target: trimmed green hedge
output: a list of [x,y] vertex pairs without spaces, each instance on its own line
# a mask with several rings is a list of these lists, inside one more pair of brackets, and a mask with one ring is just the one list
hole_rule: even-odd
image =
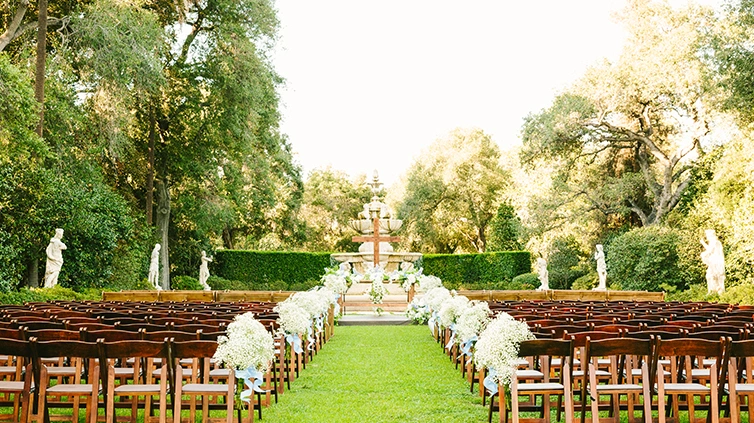
[[478,289],[482,289],[486,286],[493,287],[499,287],[502,283],[509,284],[513,278],[519,275],[531,272],[531,254],[526,251],[505,251],[475,254],[427,254],[423,256],[423,274],[438,276],[446,287],[453,288],[473,286]]
[[[324,272],[325,268],[330,266],[330,253],[320,252],[312,253],[298,252],[219,250],[215,252],[211,273],[222,278],[229,280],[241,281],[247,290],[266,290],[270,285],[282,286],[281,281],[285,283],[287,287],[299,287],[310,286],[312,281],[319,281]],[[211,283],[212,288],[216,289]]]

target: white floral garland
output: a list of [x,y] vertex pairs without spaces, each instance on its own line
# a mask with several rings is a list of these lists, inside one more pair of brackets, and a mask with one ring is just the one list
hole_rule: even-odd
[[375,278],[372,282],[370,288],[366,293],[370,298],[373,304],[382,304],[384,295],[387,294],[387,289],[385,288],[381,278]]
[[427,323],[430,317],[431,313],[428,306],[425,303],[423,298],[416,297],[408,306],[406,312],[406,316],[415,323],[419,324],[423,324]]
[[263,372],[267,371],[271,362],[274,358],[274,340],[272,335],[259,321],[255,320],[251,311],[237,316],[228,326],[226,331],[227,335],[218,337],[218,346],[214,356],[218,363],[223,364],[227,369],[242,370],[252,367],[257,370]]
[[495,382],[509,385],[515,372],[520,342],[527,340],[536,339],[526,323],[515,319],[506,313],[500,312],[496,318],[489,323],[484,331],[480,334],[475,346],[474,361],[478,367],[490,369],[490,373]]
[[435,288],[442,287],[442,282],[440,278],[432,275],[420,275],[416,278],[418,278],[419,289],[423,292],[427,293]]

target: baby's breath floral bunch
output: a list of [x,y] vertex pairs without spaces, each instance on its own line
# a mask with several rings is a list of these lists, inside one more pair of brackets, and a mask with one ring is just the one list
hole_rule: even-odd
[[351,284],[351,273],[336,267],[333,268],[325,268],[325,274],[322,276],[321,281],[324,286],[336,293],[341,295],[345,294]]
[[463,310],[469,306],[469,300],[467,297],[460,295],[455,295],[442,302],[439,309],[439,320],[441,327],[449,328],[454,326],[458,317],[462,314]]
[[330,300],[320,293],[316,291],[300,291],[302,292],[297,292],[290,297],[290,300],[308,312],[310,320],[312,320],[322,315],[327,313],[330,305]]
[[474,360],[478,367],[488,369],[495,382],[509,385],[515,372],[517,358],[521,341],[536,339],[526,323],[515,319],[506,313],[501,312],[491,321],[480,335],[475,347]]
[[279,314],[277,321],[280,327],[280,330],[289,335],[294,335],[306,334],[312,323],[309,312],[301,307],[289,298],[277,304],[273,310],[275,312]]
[[443,287],[438,287],[430,290],[423,296],[425,304],[429,307],[432,312],[439,312],[441,304],[446,300],[451,297],[450,291]]
[[464,308],[456,321],[455,328],[457,335],[457,341],[461,342],[465,342],[480,334],[487,326],[491,319],[491,312],[487,302],[483,301],[471,301],[468,307]]
[[252,367],[257,370],[264,372],[268,371],[269,365],[274,358],[274,342],[272,334],[258,321],[254,319],[253,313],[249,312],[236,316],[227,328],[227,336],[218,336],[218,346],[214,356],[215,360],[229,369],[240,370]]
[[420,275],[416,278],[418,278],[419,289],[423,292],[428,292],[435,288],[442,287],[442,282],[440,278],[432,275]]

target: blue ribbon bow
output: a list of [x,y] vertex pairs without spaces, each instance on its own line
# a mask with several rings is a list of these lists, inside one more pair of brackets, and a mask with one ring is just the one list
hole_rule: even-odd
[[455,341],[456,333],[455,328],[455,324],[451,324],[449,328],[451,331],[451,336],[446,346],[446,349],[450,350],[452,347]]
[[268,392],[260,388],[261,384],[263,383],[264,373],[258,370],[253,366],[251,366],[243,370],[235,370],[235,375],[237,379],[242,379],[244,383],[249,389],[243,390],[240,395],[241,402],[242,401],[250,403],[252,392],[264,393]]
[[488,368],[488,374],[485,378],[483,382],[484,387],[488,390],[491,396],[497,394],[499,390],[498,382],[494,378],[498,375],[494,368]]
[[307,350],[312,350],[315,342],[313,329],[311,325],[310,325],[307,330],[307,337],[308,341]]
[[302,342],[298,334],[291,334],[293,335],[288,335],[286,336],[286,340],[292,347],[295,353],[299,354],[303,353]]

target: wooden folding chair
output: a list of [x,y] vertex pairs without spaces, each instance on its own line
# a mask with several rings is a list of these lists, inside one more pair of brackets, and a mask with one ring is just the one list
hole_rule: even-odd
[[[621,407],[620,396],[625,394],[628,422],[641,421],[651,421],[651,402],[652,404],[650,369],[653,356],[653,342],[649,340],[642,340],[626,338],[618,338],[598,340],[586,339],[585,358],[588,363],[589,390],[591,398],[592,423],[599,423],[606,420],[599,417],[599,399],[601,395],[611,395],[611,416],[609,420],[615,423],[620,422],[620,411]],[[606,384],[599,384],[596,362],[598,358],[610,358],[610,381]],[[636,419],[634,410],[637,396],[642,396],[643,412],[643,419]],[[635,370],[639,370],[638,376]]]
[[[544,339],[538,340],[523,341],[520,345],[518,357],[525,358],[530,357],[538,363],[541,372],[545,375],[549,375],[550,369],[550,361],[554,358],[560,358],[563,364],[558,382],[546,381],[530,383],[519,383],[516,377],[512,378],[510,389],[511,407],[510,413],[513,423],[526,422],[542,422],[549,423],[551,418],[551,395],[558,395],[565,399],[565,423],[572,423],[574,413],[571,370],[573,365],[573,340],[556,340]],[[519,415],[519,398],[522,395],[542,396],[542,418],[523,419]],[[505,386],[501,385],[497,396],[499,399],[500,423],[507,421],[507,412],[505,404]],[[490,417],[495,402],[493,397],[490,402]]]
[[[229,372],[227,384],[210,383],[210,360],[213,356],[217,348],[217,342],[204,340],[176,341],[170,340],[170,347],[171,356],[170,363],[172,369],[175,396],[173,417],[175,423],[186,421],[192,423],[196,421],[197,397],[202,397],[202,422],[221,421],[233,423],[234,395],[236,381],[234,372]],[[225,418],[209,418],[210,397],[224,397],[226,414]],[[184,406],[184,396],[188,396],[189,420],[182,420],[181,413]],[[192,359],[192,364],[185,367],[180,363],[184,359]],[[190,375],[188,383],[183,383],[187,371]],[[248,416],[253,416],[251,410]]]
[[[136,422],[139,403],[138,398],[144,396],[143,408],[144,412],[144,423],[155,421],[166,423],[166,418],[169,374],[168,370],[169,354],[169,341],[161,341],[125,340],[123,341],[104,342],[104,355],[107,363],[106,380],[106,414],[108,423],[115,423],[115,397],[131,397],[131,415],[129,421]],[[116,385],[115,381],[123,378],[122,372],[117,372],[116,361],[127,361],[133,358],[132,362],[130,382],[121,383]],[[152,402],[154,396],[158,396],[158,407],[159,413],[156,417],[152,416]],[[161,370],[158,383],[154,383],[152,376],[155,366],[159,366]],[[147,378],[146,382],[140,384],[140,378],[143,373]],[[155,364],[156,361],[162,364]]]
[[6,375],[5,379],[0,381],[0,393],[3,397],[2,405],[11,408],[12,412],[0,416],[3,421],[18,422],[24,423],[28,421],[30,410],[31,401],[32,373],[33,373],[31,363],[32,354],[30,346],[27,341],[16,338],[0,338],[0,355],[5,356],[8,364],[14,369],[13,375]]
[[[46,422],[50,421],[49,408],[72,407],[71,421],[78,423],[79,419],[80,398],[85,397],[86,416],[85,421],[89,423],[96,423],[98,415],[98,406],[104,369],[100,368],[98,361],[101,357],[101,341],[94,343],[67,340],[39,341],[32,337],[30,341],[32,350],[35,378],[39,380],[37,386],[38,392],[39,412],[35,417],[35,422]],[[74,374],[67,383],[50,384],[51,377],[47,365],[43,363],[42,357],[50,357],[56,355],[69,358],[75,370]],[[51,403],[47,400],[49,396],[60,398],[64,397],[73,398],[72,403]],[[82,377],[86,360],[88,371],[86,377]]]
[[[718,381],[720,376],[718,372],[723,362],[724,340],[715,341],[699,339],[683,339],[664,340],[660,336],[656,340],[655,355],[657,388],[659,423],[665,423],[668,417],[678,421],[680,408],[679,395],[685,395],[687,399],[685,403],[689,416],[689,423],[696,423],[694,396],[700,396],[702,403],[708,396],[708,417],[704,420],[713,423],[719,423],[719,392]],[[709,385],[694,382],[693,371],[695,362],[700,362],[707,357],[713,357],[716,361],[709,367]],[[668,358],[670,362],[670,382],[665,382],[665,372],[660,357]],[[666,396],[670,396],[672,401],[672,410],[666,410]],[[667,411],[672,411],[672,416],[666,416]]]
[[728,354],[729,358],[728,381],[728,398],[731,422],[741,422],[741,396],[746,397],[748,420],[752,422],[751,413],[754,403],[754,364],[751,359],[754,359],[754,340],[749,340],[735,341],[728,339]]

